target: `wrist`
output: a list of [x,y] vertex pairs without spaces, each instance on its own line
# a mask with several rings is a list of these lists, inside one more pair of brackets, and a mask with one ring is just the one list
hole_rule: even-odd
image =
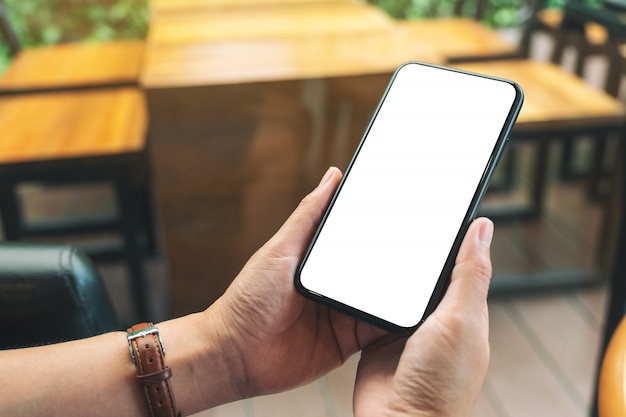
[[[210,407],[228,402],[248,398],[251,394],[247,387],[247,379],[245,366],[241,356],[235,333],[227,318],[219,307],[221,299],[197,316],[204,331],[203,337],[212,348],[206,352],[202,362],[205,372],[219,372],[215,381],[219,386],[215,387],[221,392],[220,399],[224,398],[217,404],[211,404]],[[209,395],[212,387],[207,387]]]
[[242,398],[236,384],[230,381],[237,381],[237,366],[233,367],[234,361],[228,348],[228,334],[223,331],[224,327],[215,316],[208,311],[194,314],[157,324],[167,353],[166,363],[172,368],[172,389],[179,409],[183,415],[188,415],[229,402]]

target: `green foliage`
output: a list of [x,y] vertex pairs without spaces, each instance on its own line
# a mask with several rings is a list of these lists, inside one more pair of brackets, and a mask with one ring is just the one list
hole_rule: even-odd
[[[459,0],[368,0],[369,3],[379,6],[391,16],[398,19],[412,19],[429,18],[441,16],[449,16],[453,14],[455,4]],[[483,18],[483,22],[489,26],[500,28],[518,25],[526,16],[528,12],[528,0],[489,0]],[[475,3],[469,2],[467,3],[463,14],[471,13],[475,8]],[[549,0],[553,2],[565,1],[563,0]]]
[[[147,21],[148,11],[147,0],[4,0],[9,11],[11,23],[23,47],[78,41],[107,41],[117,39],[146,37],[147,29]],[[8,67],[10,60],[8,48],[0,37],[0,74]]]
[[48,44],[71,41],[92,40],[104,41],[123,38],[133,38],[144,37],[147,31],[147,0],[5,0],[9,11],[11,20],[21,42],[25,46]]
[[546,3],[546,8],[562,8],[565,4],[566,0],[547,0]]
[[7,68],[10,62],[10,60],[9,51],[7,46],[0,43],[0,74],[2,74]]
[[[92,40],[103,41],[125,38],[140,38],[145,36],[147,32],[148,11],[147,0],[4,0],[10,12],[11,21],[23,46],[32,46],[72,41]],[[400,19],[417,19],[451,14],[456,0],[365,0],[379,6],[391,16]],[[529,0],[489,0],[489,5],[485,12],[484,23],[493,27],[507,27],[519,24],[527,10],[525,6]],[[8,48],[0,40],[0,74],[9,62]],[[566,0],[545,0],[546,7],[562,7]],[[586,0],[594,3],[598,0]]]

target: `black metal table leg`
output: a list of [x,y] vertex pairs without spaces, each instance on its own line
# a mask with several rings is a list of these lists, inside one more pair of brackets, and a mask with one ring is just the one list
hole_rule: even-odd
[[22,229],[21,206],[14,183],[8,185],[0,185],[0,207],[1,219],[4,232],[4,236],[6,240],[19,240],[22,235]]
[[131,289],[139,321],[150,321],[151,315],[150,300],[147,281],[142,260],[142,255],[136,233],[137,227],[137,222],[140,221],[138,202],[139,190],[122,180],[118,180],[116,185],[117,197],[120,211],[121,221],[121,231],[124,237],[124,251],[128,269],[130,275]]

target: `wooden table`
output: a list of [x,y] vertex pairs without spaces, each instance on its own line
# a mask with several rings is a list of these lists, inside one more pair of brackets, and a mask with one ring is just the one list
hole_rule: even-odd
[[398,65],[408,60],[420,60],[432,63],[444,63],[451,60],[458,60],[468,56],[477,57],[509,56],[515,53],[515,48],[495,33],[470,19],[439,19],[435,22],[426,20],[397,23],[370,11],[359,16],[363,10],[358,6],[359,13],[351,15],[343,5],[340,19],[354,19],[352,24],[341,26],[326,26],[321,36],[305,36],[316,32],[323,17],[319,14],[321,21],[311,15],[305,19],[309,24],[297,25],[281,12],[281,19],[291,24],[278,28],[266,28],[264,24],[255,38],[249,25],[247,35],[230,28],[221,34],[202,25],[199,17],[156,19],[151,30],[145,57],[142,83],[147,89],[233,83],[245,83],[358,75],[392,72]]
[[487,74],[514,80],[519,83],[524,91],[525,98],[523,106],[511,135],[513,139],[524,140],[530,139],[539,142],[536,166],[533,173],[535,177],[531,187],[529,207],[515,208],[511,214],[503,210],[500,215],[526,218],[538,218],[543,208],[548,161],[549,141],[573,135],[620,133],[626,122],[626,109],[622,103],[606,93],[593,88],[580,78],[568,73],[554,64],[529,60],[509,60],[505,61],[466,63],[454,65],[465,70]]
[[391,29],[380,33],[351,34],[340,36],[321,36],[313,38],[298,38],[226,41],[174,46],[149,48],[145,56],[144,69],[141,82],[148,89],[153,89],[298,80],[339,77],[353,75],[391,72],[400,64],[409,60],[421,60],[433,63],[443,63],[443,57],[425,44],[409,41],[406,31]]
[[122,41],[99,43],[74,43],[57,45],[49,47],[28,48],[21,51],[0,79],[0,93],[14,92],[56,90],[78,88],[90,86],[111,86],[136,85],[141,71],[141,62],[144,45],[143,40],[126,40]]
[[[151,317],[150,298],[143,268],[143,252],[139,235],[150,236],[152,227],[148,196],[150,186],[147,144],[148,116],[143,90],[126,86],[125,88],[101,88],[83,91],[19,94],[0,97],[0,123],[4,137],[0,144],[0,204],[2,211],[1,220],[5,239],[15,241],[45,236],[52,241],[52,236],[68,235],[79,245],[81,233],[88,232],[85,249],[93,260],[120,258],[127,268],[134,309],[141,319]],[[33,182],[55,187],[60,185],[73,187],[82,184],[106,184],[112,188],[116,206],[115,215],[104,218],[82,218],[56,219],[51,222],[30,222],[27,215],[20,208],[18,189],[22,184]],[[113,233],[117,240],[99,239],[101,232]]]
[[[626,122],[626,109],[624,104],[602,91],[596,90],[583,81],[554,64],[529,60],[468,63],[455,65],[463,69],[515,80],[520,84],[525,94],[525,101],[510,138],[516,141],[535,141],[536,154],[531,172],[533,176],[528,204],[518,207],[497,208],[483,207],[481,214],[496,218],[508,217],[537,219],[543,208],[549,160],[550,144],[557,140],[577,135],[604,136],[617,134],[623,147]],[[596,283],[604,279],[603,274],[610,241],[607,236],[609,217],[608,208],[605,208],[599,235],[599,246],[596,252],[594,269],[590,270],[553,271],[539,272],[532,275],[522,273],[493,282],[492,291],[513,291],[548,288]],[[618,187],[613,183],[612,188]]]
[[433,62],[442,62],[442,57],[423,42],[412,42],[410,31],[397,25],[378,8],[349,2],[308,3],[298,2],[287,6],[271,5],[257,8],[207,9],[197,12],[172,13],[158,16],[152,19],[148,37],[141,83],[148,89],[172,88],[326,78],[349,75],[389,72],[405,61],[418,59]]
[[394,27],[394,22],[378,8],[373,6],[340,2],[342,3],[312,4],[297,4],[286,6],[272,6],[252,8],[208,9],[180,13],[158,14],[151,19],[148,44],[152,46],[185,45],[230,40],[244,40],[274,38],[283,39],[287,37],[304,36],[316,37],[327,35],[341,35],[360,32],[374,32]]
[[[304,174],[306,181],[297,183],[299,188],[317,175],[314,155],[319,131],[323,125],[326,81],[364,74],[390,74],[403,62],[414,60],[444,64],[447,58],[434,45],[451,55],[461,55],[464,44],[478,54],[511,53],[513,47],[501,41],[497,35],[471,22],[461,23],[467,29],[460,37],[462,43],[433,41],[432,34],[425,35],[417,23],[401,24],[388,18],[381,10],[361,5],[332,3],[324,7],[294,4],[279,9],[269,6],[258,12],[267,16],[273,11],[272,25],[265,25],[261,19],[234,9],[228,14],[203,12],[153,13],[144,58],[141,82],[147,92],[151,118],[153,152],[158,155],[155,161],[156,189],[164,222],[163,234],[172,256],[172,308],[177,315],[200,307],[223,289],[236,266],[240,267],[252,246],[260,245],[283,219],[295,203],[290,196],[301,196],[302,191],[287,192],[285,187]],[[230,194],[216,202],[212,196],[200,202],[197,190],[184,195],[183,189],[204,189],[213,196],[227,193],[225,184],[232,184],[229,174],[252,169],[249,162],[237,162],[236,166],[226,158],[212,158],[227,142],[236,147],[244,143],[259,149],[258,139],[235,138],[225,141],[220,139],[227,128],[243,133],[251,123],[251,107],[257,113],[285,112],[285,116],[272,115],[272,120],[285,118],[278,131],[262,137],[271,143],[285,136],[288,129],[301,123],[309,128],[293,132],[293,139],[280,145],[266,144],[282,157],[254,174],[254,184],[280,184],[281,190],[277,195],[270,190],[253,190],[250,180],[243,185],[231,185],[245,202],[241,204],[259,213],[272,213],[268,218],[255,215],[242,221],[249,225],[256,225],[241,242],[231,247],[227,232],[200,234],[200,229],[184,232],[179,226],[192,207],[210,219],[219,207],[227,204]],[[286,85],[296,85],[306,105],[309,121],[296,122],[300,116],[289,114],[293,106],[273,103],[273,98],[259,104],[253,89],[281,89]],[[184,304],[177,298],[178,288],[193,286],[208,271],[183,260],[198,250],[210,269],[214,288],[198,296],[197,305]],[[241,260],[231,263],[210,257],[206,250],[195,246],[198,240],[215,249],[229,247],[230,256]],[[185,157],[186,170],[175,174],[176,181],[171,180],[174,161]],[[256,152],[247,147],[236,152],[240,159]],[[274,179],[280,166],[286,167],[278,182]],[[233,112],[238,99],[242,109]],[[273,200],[271,210],[267,206],[267,199]],[[334,11],[334,17],[329,19],[329,10]],[[302,146],[304,157],[297,156]]]
[[[513,80],[520,83],[525,93],[525,101],[511,136],[517,138],[542,140],[538,164],[531,190],[529,204],[515,207],[511,210],[500,210],[489,214],[494,218],[538,218],[543,207],[547,156],[547,146],[542,139],[560,138],[564,135],[608,132],[615,131],[622,127],[626,118],[626,112],[622,103],[604,92],[595,90],[580,78],[568,73],[554,64],[526,59],[489,60],[470,62],[457,62],[450,65],[473,72],[492,75]],[[359,105],[365,113],[371,114],[388,82],[388,77],[383,76],[332,81],[331,85],[336,97],[344,98]],[[474,43],[482,34],[473,39],[466,37],[470,49],[458,48],[445,41],[444,29],[438,38],[444,40],[440,45],[434,41],[435,50],[446,54],[449,60],[462,59],[462,55],[472,49],[471,45],[477,45],[476,50],[480,51],[480,42]],[[452,27],[461,28],[459,22],[472,29],[473,23],[469,21],[451,21]],[[412,30],[417,35],[423,30],[421,22],[416,22]],[[431,26],[440,28],[438,21],[423,21],[423,27]],[[480,31],[473,31],[468,31],[479,35]],[[493,44],[498,47],[497,38]],[[500,48],[505,54],[507,48]]]
[[461,18],[441,18],[412,21],[398,23],[409,32],[407,36],[411,38],[412,42],[427,43],[432,49],[444,56],[447,62],[463,60],[470,58],[474,60],[478,58],[508,57],[517,54],[516,46],[503,39],[498,33],[473,19]]
[[513,60],[505,62],[500,61],[495,65],[491,62],[467,63],[455,65],[466,70],[485,73],[518,81],[524,90],[525,100],[514,130],[518,134],[531,134],[538,131],[549,133],[560,132],[566,129],[572,130],[599,127],[614,128],[623,125],[626,117],[626,111],[622,103],[604,92],[595,89],[579,78],[566,72],[556,65],[532,60]]
[[[429,61],[433,63],[448,64],[452,62],[461,62],[470,58],[474,60],[489,59],[496,57],[511,57],[517,54],[516,48],[493,31],[473,19],[457,18],[442,18],[413,21],[398,21],[393,29],[398,33],[395,40],[390,38],[391,45],[396,48],[412,47],[426,48],[436,54],[440,55],[440,61]],[[376,105],[389,80],[391,70],[377,77],[370,77],[366,80],[359,78],[331,80],[331,88],[341,96],[346,96],[357,98],[364,104],[371,107]],[[363,83],[368,83],[368,88],[363,89]],[[369,74],[367,71],[359,75]]]

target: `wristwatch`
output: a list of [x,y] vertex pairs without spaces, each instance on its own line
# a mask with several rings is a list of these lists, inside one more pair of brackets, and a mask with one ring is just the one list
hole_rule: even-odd
[[180,417],[181,415],[177,410],[171,388],[170,379],[172,372],[170,367],[164,364],[165,351],[158,328],[151,323],[140,323],[127,329],[127,339],[132,360],[137,370],[137,378],[143,390],[150,417]]

